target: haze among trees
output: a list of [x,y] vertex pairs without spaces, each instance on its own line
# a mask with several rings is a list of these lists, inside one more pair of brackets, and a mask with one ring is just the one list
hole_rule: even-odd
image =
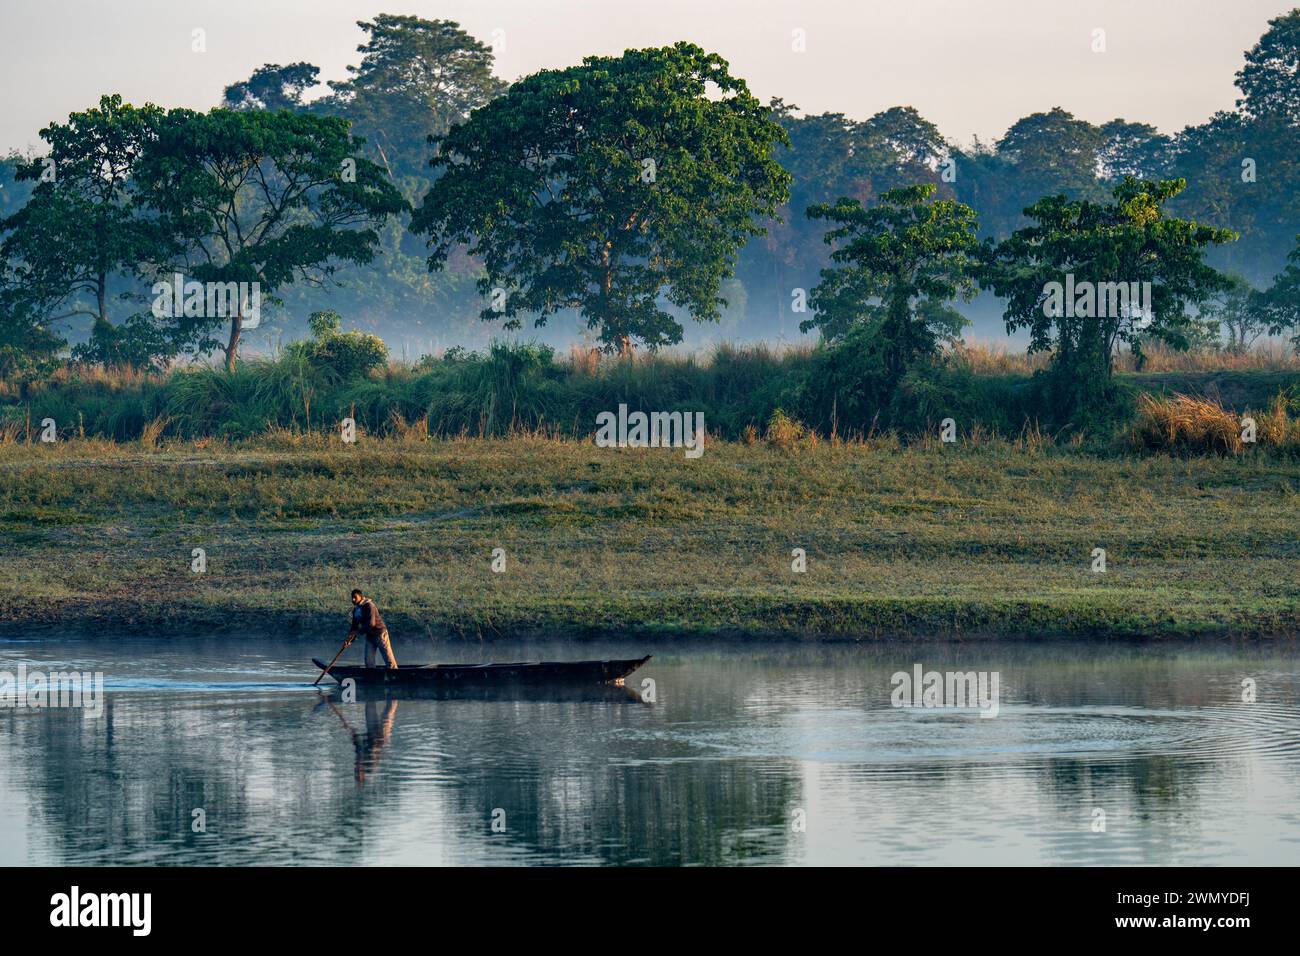
[[[0,196],[0,367],[8,374],[51,366],[71,347],[77,361],[136,367],[217,353],[234,369],[244,337],[242,316],[158,316],[144,308],[151,282],[176,271],[202,282],[258,282],[268,300],[270,332],[301,338],[309,313],[329,312],[394,344],[469,341],[503,328],[539,328],[558,316],[577,317],[595,345],[620,351],[681,343],[686,329],[745,312],[734,337],[761,337],[790,324],[854,354],[862,399],[881,400],[962,331],[959,303],[981,288],[1002,298],[1006,327],[1029,331],[1031,347],[1052,352],[1061,412],[1102,403],[1115,349],[1122,344],[1140,354],[1145,341],[1242,349],[1263,334],[1300,334],[1295,294],[1300,281],[1300,9],[1272,20],[1237,76],[1237,107],[1170,135],[1130,117],[1093,125],[1058,107],[1019,119],[994,143],[955,144],[909,105],[859,120],[835,113],[807,115],[779,98],[762,105],[720,57],[686,43],[597,58],[505,83],[493,75],[492,49],[451,22],[385,14],[357,24],[364,37],[347,77],[322,83],[310,62],[270,63],[226,87],[222,104],[207,112],[124,103],[116,94],[41,131],[47,152],[3,160]],[[1153,283],[1155,306],[1141,318],[1072,325],[1044,314],[1042,289],[1067,272],[1080,278]]]

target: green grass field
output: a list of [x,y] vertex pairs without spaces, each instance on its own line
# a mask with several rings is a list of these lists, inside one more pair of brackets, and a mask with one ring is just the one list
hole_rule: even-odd
[[[345,628],[348,590],[355,584],[378,598],[398,641],[413,636],[608,636],[671,633],[879,639],[897,635],[1283,636],[1300,632],[1300,463],[1269,457],[1094,457],[1082,452],[990,441],[974,446],[821,445],[792,452],[759,445],[716,444],[692,462],[678,450],[603,450],[588,443],[533,439],[338,442],[310,436],[238,445],[173,443],[159,449],[97,441],[0,445],[0,605],[7,629],[104,627],[105,632],[298,629],[337,637]],[[807,573],[792,572],[793,548],[806,549]],[[1096,547],[1106,548],[1107,572],[1091,571]],[[190,571],[195,548],[206,551],[206,573]],[[504,573],[491,571],[493,548],[507,552]]]

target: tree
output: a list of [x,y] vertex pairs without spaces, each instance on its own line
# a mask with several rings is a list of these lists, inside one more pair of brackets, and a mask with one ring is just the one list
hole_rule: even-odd
[[1113,191],[1113,202],[1099,203],[1056,195],[1043,198],[1025,211],[1032,223],[1000,243],[987,245],[980,272],[981,282],[1007,301],[1004,317],[1009,332],[1024,328],[1030,331],[1030,351],[1053,351],[1052,407],[1062,419],[1100,411],[1111,398],[1113,355],[1118,344],[1125,341],[1140,357],[1142,340],[1159,339],[1176,348],[1186,348],[1194,321],[1186,309],[1230,288],[1229,279],[1203,262],[1205,248],[1236,239],[1234,232],[1166,216],[1162,207],[1186,186],[1183,180],[1140,182],[1128,176]]
[[950,155],[951,149],[935,126],[921,116],[914,107],[893,107],[876,114],[866,121],[855,126],[854,133],[854,157],[869,178],[873,195],[921,181],[938,177],[937,166]]
[[132,176],[136,161],[154,137],[163,111],[154,105],[136,108],[114,95],[101,97],[98,107],[70,115],[66,124],[53,123],[40,132],[50,152],[19,164],[16,178],[36,184],[23,207],[0,223],[0,256],[9,265],[9,312],[46,326],[77,316],[91,317],[94,330],[102,336],[112,327],[110,301],[114,280],[136,271],[137,264],[161,254],[163,243],[155,230],[141,218],[134,202]]
[[[387,217],[408,207],[377,166],[359,155],[360,143],[349,135],[347,120],[299,113],[215,110],[205,114],[177,108],[169,112],[137,165],[137,177],[144,200],[158,215],[157,227],[182,251],[171,264],[201,283],[254,283],[262,297],[298,280],[319,285],[334,274],[341,263],[369,263],[378,241],[377,229]],[[243,297],[232,316],[204,315],[211,326],[230,321],[225,351],[227,369],[234,369],[245,316]]]
[[432,166],[440,175],[414,216],[411,228],[430,237],[430,269],[440,269],[453,249],[463,244],[483,262],[482,294],[501,289],[482,317],[504,317],[509,328],[519,328],[523,313],[535,313],[538,327],[559,309],[576,308],[607,348],[628,348],[635,337],[653,347],[681,341],[682,327],[660,304],[660,295],[698,320],[719,320],[721,280],[733,270],[738,248],[764,230],[755,217],[773,216],[788,194],[789,176],[772,157],[787,136],[720,57],[685,42],[670,47],[628,51],[620,57],[588,57],[581,66],[539,72],[523,79],[439,140]]
[[1098,156],[1103,180],[1117,182],[1126,176],[1142,179],[1157,178],[1164,170],[1168,162],[1168,151],[1171,145],[1169,137],[1162,135],[1152,125],[1118,118],[1102,125],[1099,129],[1101,144]]
[[823,271],[810,299],[817,316],[800,324],[803,329],[818,327],[829,341],[841,338],[855,325],[865,322],[873,325],[884,360],[884,388],[892,390],[916,360],[934,354],[941,340],[956,337],[965,320],[947,304],[959,296],[968,300],[976,290],[970,271],[975,264],[977,219],[973,210],[956,200],[935,200],[936,185],[923,184],[886,191],[877,206],[867,209],[855,200],[843,198],[833,205],[825,204],[809,208],[807,216],[835,224],[825,235],[826,244],[838,244],[831,257],[837,266]]
[[[784,336],[789,316],[806,306],[806,290],[815,284],[819,270],[829,264],[828,251],[820,241],[821,229],[802,213],[812,205],[833,201],[838,196],[856,197],[866,178],[859,163],[855,163],[854,130],[857,124],[842,114],[832,113],[798,117],[796,107],[775,97],[769,104],[770,116],[785,129],[790,142],[777,150],[777,160],[791,173],[790,197],[764,225],[765,235],[746,244],[737,260],[737,276],[744,284],[750,303],[769,302],[772,310],[766,314],[776,320],[768,325]],[[757,317],[751,312],[747,318],[752,327]],[[751,328],[751,335],[764,327]],[[801,296],[796,304],[793,294]]]
[[426,164],[428,136],[438,136],[502,92],[507,84],[492,76],[493,50],[461,29],[454,21],[382,14],[371,20],[356,23],[369,37],[357,50],[363,55],[360,65],[348,67],[351,78],[330,84],[334,95],[318,104],[320,110],[349,118],[358,134],[366,139],[378,160],[394,177],[421,173]]
[[285,66],[266,64],[254,71],[248,80],[229,85],[224,89],[223,104],[232,109],[287,110],[299,110],[304,108],[303,94],[318,84],[319,68],[304,61]]
[[1265,291],[1255,293],[1252,298],[1252,306],[1259,321],[1266,326],[1270,335],[1277,335],[1289,330],[1296,330],[1292,342],[1297,352],[1300,352],[1300,235],[1297,235],[1295,247],[1288,257],[1288,264],[1275,278],[1271,286]]
[[[360,63],[349,67],[349,79],[330,83],[332,93],[310,104],[312,113],[342,116],[352,122],[352,132],[366,140],[363,155],[382,166],[408,203],[413,206],[427,192],[430,182],[428,136],[439,136],[504,90],[506,84],[493,76],[493,50],[450,21],[383,15],[357,25],[366,33],[366,42],[356,48],[362,55]],[[434,283],[425,263],[426,251],[419,237],[409,232],[406,216],[394,216],[381,230],[375,266],[354,279],[346,299],[348,312],[373,328],[401,315],[400,334],[412,334],[424,340],[441,336],[462,337],[465,329],[478,331],[481,302],[473,283],[477,270],[468,260],[456,262]],[[306,311],[323,305],[312,295],[287,292],[284,299]]]
[[1267,31],[1245,56],[1245,65],[1236,75],[1236,82],[1243,95],[1236,103],[1252,119],[1277,117],[1292,125],[1300,125],[1300,9],[1294,9],[1288,13],[1270,20]]
[[1063,193],[1072,198],[1100,199],[1105,194],[1097,178],[1104,141],[1100,128],[1076,118],[1069,112],[1057,107],[1048,112],[1032,114],[1017,121],[997,143],[997,155],[1008,162],[1007,199],[1015,213],[1011,219],[1016,226],[1023,224],[1023,210],[1043,195]]
[[1227,288],[1209,299],[1199,311],[1202,319],[1214,326],[1220,337],[1225,338],[1224,348],[1231,353],[1246,353],[1258,338],[1268,330],[1268,323],[1260,307],[1259,294],[1244,277],[1230,272],[1227,276],[1229,284]]

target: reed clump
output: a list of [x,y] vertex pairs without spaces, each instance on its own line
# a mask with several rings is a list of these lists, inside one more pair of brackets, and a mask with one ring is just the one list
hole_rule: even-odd
[[1271,402],[1267,411],[1260,413],[1248,411],[1239,415],[1210,399],[1180,394],[1167,397],[1145,394],[1139,397],[1133,431],[1133,441],[1141,447],[1152,450],[1239,455],[1256,445],[1287,451],[1300,450],[1300,422],[1291,418],[1291,400],[1281,393]]

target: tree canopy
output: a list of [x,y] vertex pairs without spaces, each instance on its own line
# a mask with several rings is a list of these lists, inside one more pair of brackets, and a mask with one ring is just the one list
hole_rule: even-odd
[[1108,400],[1116,344],[1124,341],[1140,355],[1143,340],[1158,339],[1185,348],[1194,323],[1187,308],[1231,288],[1231,279],[1203,262],[1207,247],[1236,240],[1235,232],[1165,215],[1164,205],[1186,187],[1182,180],[1141,181],[1128,177],[1114,188],[1112,201],[1071,200],[1063,195],[1045,197],[1025,211],[1031,223],[1000,243],[987,245],[980,280],[1007,301],[1004,315],[1008,331],[1024,328],[1030,332],[1030,351],[1051,350],[1057,379],[1055,406],[1066,418],[1077,410],[1095,410]]
[[[256,283],[265,297],[296,280],[320,284],[344,262],[369,263],[378,242],[377,229],[387,216],[407,208],[399,194],[377,166],[359,155],[360,144],[349,134],[346,120],[291,112],[247,112],[217,109],[205,114],[177,108],[169,112],[137,165],[136,176],[144,203],[157,215],[157,227],[177,248],[174,266],[200,282]],[[236,361],[244,317],[243,312],[229,317],[229,335],[224,349],[228,368]]]
[[876,206],[865,208],[857,200],[845,198],[808,209],[809,218],[828,221],[833,227],[825,234],[825,242],[836,247],[831,257],[836,266],[822,271],[821,280],[810,298],[817,315],[801,324],[803,328],[820,328],[827,339],[835,342],[860,322],[872,325],[884,359],[884,383],[891,388],[917,359],[934,354],[940,341],[956,337],[965,320],[948,305],[954,298],[970,298],[977,289],[971,273],[978,247],[975,211],[954,200],[936,200],[934,184],[922,184],[887,191]]
[[756,217],[773,215],[788,193],[789,176],[772,155],[786,135],[721,58],[685,42],[668,47],[628,51],[619,57],[589,57],[578,67],[540,72],[524,79],[437,140],[438,152],[432,162],[437,178],[412,220],[412,229],[430,236],[430,268],[439,269],[459,244],[483,263],[480,291],[494,299],[482,314],[518,328],[522,314],[533,313],[539,326],[560,309],[576,309],[608,348],[626,348],[635,338],[652,347],[680,342],[683,328],[659,300],[686,310],[697,320],[717,320],[723,303],[718,290],[745,241],[763,230]]

